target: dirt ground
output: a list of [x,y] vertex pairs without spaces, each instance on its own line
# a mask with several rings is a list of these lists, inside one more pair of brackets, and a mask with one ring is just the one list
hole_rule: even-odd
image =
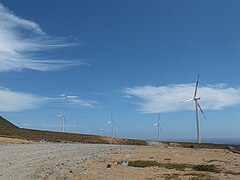
[[32,144],[37,142],[26,140],[21,139],[13,138],[0,137],[0,144]]
[[[70,179],[83,179],[89,180],[102,179],[110,180],[114,179],[118,180],[122,179],[123,180],[131,179],[135,180],[144,180],[171,179],[190,179],[194,180],[201,179],[233,179],[240,180],[240,155],[223,149],[193,149],[189,148],[169,147],[139,147],[134,149],[115,154],[106,158],[101,159],[87,162],[77,171],[73,173]],[[121,163],[125,157],[130,155],[129,161],[140,160],[154,160],[158,162],[165,163],[184,163],[193,165],[202,164],[206,165],[211,164],[216,165],[220,172],[216,173],[210,172],[195,171],[190,168],[186,168],[184,171],[172,169],[168,169],[156,167],[151,167],[143,168],[124,166]],[[111,164],[111,168],[107,168],[107,164]]]
[[[38,168],[39,172],[35,170],[30,173],[32,178],[28,179],[36,179],[32,177],[41,177],[41,179],[48,179],[52,180],[59,179],[90,180],[138,180],[179,179],[189,179],[193,180],[208,179],[227,179],[240,180],[240,154],[232,152],[226,149],[215,149],[193,148],[172,147],[164,145],[150,146],[132,146],[129,148],[123,148],[122,150],[116,151],[107,150],[107,155],[99,158],[87,158],[89,160],[79,162],[75,162],[78,158],[82,159],[80,155],[84,151],[89,152],[102,147],[101,145],[96,145],[90,148],[90,145],[58,144],[42,144],[36,143],[44,147],[31,151],[29,147],[25,147],[34,154],[40,152],[43,157],[42,160],[37,161],[40,168]],[[129,157],[129,161],[143,160],[144,161],[156,161],[163,164],[186,164],[191,166],[196,165],[215,165],[219,172],[194,171],[191,167],[187,167],[183,170],[169,169],[161,167],[147,167],[143,168],[126,166],[121,165],[125,157]],[[0,137],[0,144],[31,144],[35,142],[20,139],[6,138]],[[27,162],[27,168],[30,168],[29,163],[35,164],[36,158],[41,158],[38,154],[37,157],[29,157],[22,160]],[[51,146],[54,151],[54,155],[48,152]],[[44,167],[50,168],[51,172],[48,172]],[[92,154],[90,157],[96,156],[98,154]],[[14,149],[9,151],[17,153]],[[10,161],[7,166],[12,166]],[[19,162],[16,160],[14,165]],[[28,153],[24,151],[28,156],[30,152]],[[8,147],[2,146],[3,149]],[[70,151],[66,149],[70,147]],[[4,177],[2,173],[0,177]],[[14,146],[10,146],[12,149]],[[58,146],[61,146],[60,150]],[[68,152],[72,151],[72,154]],[[54,163],[50,163],[54,160]],[[23,168],[21,163],[21,169]],[[59,164],[63,164],[60,167]],[[3,174],[6,173],[4,170]]]

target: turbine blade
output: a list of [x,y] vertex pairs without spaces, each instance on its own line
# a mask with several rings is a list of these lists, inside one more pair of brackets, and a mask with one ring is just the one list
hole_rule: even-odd
[[195,88],[194,97],[195,99],[196,96],[199,83],[199,73],[198,75]]
[[183,101],[179,103],[184,103],[189,102],[194,100],[192,97],[191,99],[184,101]]
[[203,115],[203,116],[206,121],[206,117],[199,103],[197,103],[198,106],[200,110]]

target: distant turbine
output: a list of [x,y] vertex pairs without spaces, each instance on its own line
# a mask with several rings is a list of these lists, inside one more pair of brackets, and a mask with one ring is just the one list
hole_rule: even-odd
[[158,119],[157,123],[156,123],[152,126],[157,126],[158,132],[158,141],[160,141],[160,128],[161,130],[160,121],[160,115],[158,115]]
[[206,116],[205,116],[203,111],[199,103],[198,104],[198,100],[200,100],[200,97],[195,96],[197,95],[197,91],[199,83],[199,73],[197,79],[196,83],[195,90],[193,98],[183,102],[180,103],[183,103],[193,101],[195,101],[196,114],[196,118],[197,132],[197,143],[201,143],[199,128],[199,124],[198,113],[199,110],[197,109],[199,108],[205,120],[206,120]]
[[46,131],[47,129],[47,120],[45,120],[45,122],[43,123],[43,127]]
[[63,113],[61,114],[56,115],[59,117],[62,117],[62,129],[61,129],[63,133],[64,131],[64,124],[65,118]]
[[116,132],[114,132],[116,123],[113,118],[113,113],[111,110],[111,120],[106,124],[110,124],[111,122],[112,128],[112,136],[114,139],[115,135],[114,133]]
[[90,134],[91,133],[90,128],[88,128],[87,133],[88,134]]
[[76,133],[79,133],[79,120],[78,118],[76,129]]
[[103,128],[101,128],[100,130],[99,128],[100,134],[101,135],[103,135],[104,137],[105,133],[105,132]]

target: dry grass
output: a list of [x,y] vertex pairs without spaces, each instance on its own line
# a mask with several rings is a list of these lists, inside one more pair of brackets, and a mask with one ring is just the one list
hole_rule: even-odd
[[160,163],[156,161],[148,161],[138,160],[136,161],[131,161],[129,162],[129,166],[134,167],[140,167],[142,168],[156,166],[161,168],[170,169],[174,169],[179,171],[183,171],[187,168],[190,168],[194,170],[195,171],[200,171],[209,172],[218,173],[221,171],[214,165],[197,165],[177,163]]
[[143,167],[141,168],[155,166],[167,169],[173,169],[181,171],[184,171],[186,167],[187,168],[191,168],[193,166],[189,164],[185,164],[169,163],[160,163],[156,161],[145,161],[140,160],[136,161],[131,161],[129,162],[129,166],[136,167]]
[[216,165],[195,165],[191,168],[196,171],[201,171],[210,172],[219,173],[220,171],[221,170],[217,169]]

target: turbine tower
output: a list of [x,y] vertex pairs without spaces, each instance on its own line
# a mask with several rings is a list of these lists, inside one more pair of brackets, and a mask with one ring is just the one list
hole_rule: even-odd
[[161,130],[160,121],[160,115],[158,115],[158,119],[157,123],[156,123],[152,126],[157,126],[158,134],[158,141],[160,141],[160,128]]
[[110,124],[111,122],[112,128],[112,135],[113,139],[115,136],[114,132],[115,134],[114,130],[115,132],[115,127],[116,123],[113,118],[113,113],[111,110],[111,120],[106,124]]
[[45,122],[43,123],[43,127],[46,131],[47,129],[47,120],[45,120]]
[[63,133],[64,131],[64,124],[65,118],[63,113],[56,116],[61,117],[62,117],[62,128],[61,129]]
[[206,120],[206,117],[199,103],[198,102],[200,99],[200,97],[197,97],[197,93],[199,82],[199,73],[197,79],[197,81],[196,82],[194,94],[193,98],[186,101],[184,102],[180,102],[183,103],[193,101],[195,101],[196,114],[196,118],[197,134],[197,143],[201,143],[200,133],[199,124],[199,119],[198,114],[199,110],[200,110],[205,120]]
[[105,132],[103,128],[101,128],[100,130],[99,128],[100,135],[105,136]]

